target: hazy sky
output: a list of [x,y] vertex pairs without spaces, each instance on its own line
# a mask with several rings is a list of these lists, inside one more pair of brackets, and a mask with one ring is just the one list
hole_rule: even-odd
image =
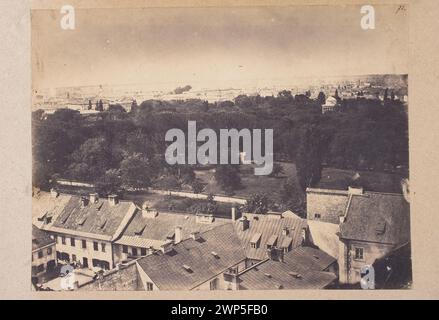
[[359,6],[310,6],[251,8],[201,8],[163,9],[157,8],[135,9],[76,9],[76,29],[67,31],[60,28],[60,12],[52,10],[33,10],[32,15],[33,79],[35,88],[87,85],[143,83],[150,85],[167,83],[211,86],[215,84],[225,86],[240,82],[255,82],[268,85],[271,81],[293,79],[297,77],[386,73],[408,73],[408,12],[395,13],[397,6],[376,6],[376,30],[363,31],[360,26],[361,15]]

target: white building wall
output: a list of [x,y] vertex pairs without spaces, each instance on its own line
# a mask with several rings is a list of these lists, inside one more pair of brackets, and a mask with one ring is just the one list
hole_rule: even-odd
[[[57,251],[69,254],[70,258],[70,262],[72,262],[72,255],[76,255],[76,261],[83,263],[83,259],[84,257],[88,259],[88,267],[92,269],[92,260],[96,259],[109,262],[110,268],[114,267],[112,244],[108,241],[96,240],[89,238],[80,237],[61,234],[56,234],[57,237],[56,248]],[[94,250],[94,242],[98,242],[98,251]],[[72,236],[75,240],[75,246],[71,246],[71,240]],[[82,248],[82,240],[85,240],[86,244],[86,248]],[[102,251],[102,243],[106,244],[105,245],[105,252]],[[62,243],[62,236],[65,236],[65,244]]]

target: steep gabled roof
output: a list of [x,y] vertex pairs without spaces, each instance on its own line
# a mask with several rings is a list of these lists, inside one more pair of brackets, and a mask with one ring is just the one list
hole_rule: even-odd
[[[249,222],[249,227],[245,230],[241,230],[239,221],[234,221],[235,230],[238,236],[241,240],[245,248],[247,257],[251,259],[260,260],[267,258],[267,245],[276,238],[277,246],[291,241],[291,249],[300,246],[302,243],[302,230],[307,228],[307,221],[297,216],[288,215],[285,217],[280,215],[276,216],[268,214],[245,214]],[[256,238],[260,239],[257,248],[252,247],[251,242]],[[285,227],[288,231],[288,235],[283,235],[283,230]]]
[[71,199],[71,195],[61,194],[57,195],[56,197],[47,192],[42,191],[38,191],[33,194],[32,201],[32,223],[36,226],[41,229],[48,229],[53,223],[57,218],[64,208],[67,202]]
[[328,255],[320,250],[308,247],[299,247],[285,254],[283,262],[266,259],[267,260],[248,269],[239,275],[239,283],[240,289],[255,290],[297,289],[321,289],[327,287],[336,279],[336,275],[330,272],[324,271],[327,267],[336,262],[336,259]]
[[245,252],[239,239],[234,232],[232,223],[221,225],[201,234],[200,240],[187,239],[173,246],[173,249],[167,253],[156,253],[142,258],[137,261],[139,265],[156,286],[161,290],[190,290],[204,282],[220,274],[232,266],[238,264],[245,259]]
[[80,196],[71,196],[69,200],[64,206],[61,212],[56,220],[50,228],[52,231],[69,233],[73,234],[93,236],[110,241],[117,236],[129,219],[134,213],[136,209],[134,203],[127,201],[120,201],[115,205],[111,205],[107,199],[100,199],[95,203],[88,203],[83,207]]
[[410,237],[410,221],[409,204],[401,194],[367,192],[362,195],[353,195],[348,207],[345,221],[340,226],[340,238],[364,241],[391,244],[401,244],[409,241]]

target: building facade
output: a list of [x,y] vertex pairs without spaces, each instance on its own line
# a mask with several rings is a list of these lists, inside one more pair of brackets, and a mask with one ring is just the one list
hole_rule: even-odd
[[114,255],[113,246],[114,241],[119,237],[136,212],[137,208],[134,203],[127,201],[120,201],[117,196],[110,196],[106,198],[100,198],[95,192],[88,196],[62,195],[53,190],[50,194],[41,194],[38,199],[34,199],[35,207],[33,211],[33,216],[34,225],[50,234],[56,246],[56,260],[66,263],[72,263],[84,268],[109,270],[116,266],[117,260]]
[[32,257],[31,261],[32,275],[33,280],[39,280],[39,278],[47,272],[50,272],[54,270],[57,264],[56,257],[56,252],[55,241],[44,231],[40,230],[34,226],[32,228]]
[[[390,253],[394,249],[410,242],[410,211],[408,198],[401,194],[364,191],[362,187],[349,187],[349,190],[335,190],[307,188],[307,217],[314,222],[323,224],[311,229],[311,239],[328,242],[328,239],[337,238],[338,244],[339,282],[343,284],[358,284],[361,279],[361,268],[366,265],[372,265],[377,260]],[[313,236],[313,230],[331,230],[331,234]],[[323,247],[327,244],[313,241],[314,245]],[[336,226],[336,230],[323,225],[325,224]]]

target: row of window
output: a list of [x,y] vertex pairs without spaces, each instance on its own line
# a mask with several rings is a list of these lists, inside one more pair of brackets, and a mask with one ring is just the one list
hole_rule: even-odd
[[45,265],[43,264],[41,264],[37,266],[32,266],[32,274],[36,275],[37,274],[45,271]]
[[55,260],[51,260],[47,262],[47,266],[43,263],[37,266],[32,266],[32,274],[35,275],[36,275],[45,271],[47,267],[47,271],[52,271],[55,269],[56,265],[56,264]]
[[[138,248],[134,247],[132,247],[131,250],[131,255],[134,256],[138,256],[139,250],[138,252]],[[147,254],[147,249],[145,248],[140,248],[140,255],[142,256],[146,256]],[[129,250],[128,246],[124,245],[122,247],[122,252],[126,254],[129,254]]]
[[[39,258],[43,258],[44,254],[44,250],[41,250],[37,252],[38,259]],[[46,253],[47,251],[47,255],[51,255],[52,253],[53,252],[51,247],[49,247],[48,249],[47,247]],[[34,256],[32,254],[32,261],[34,260]]]
[[[57,259],[60,260],[67,262],[75,262],[79,264],[80,264],[80,266],[84,268],[88,268],[89,266],[89,261],[87,257],[83,257],[82,259],[78,258],[75,254],[72,254],[71,257],[68,253],[62,252],[57,251]],[[106,261],[97,259],[92,259],[92,266],[95,267],[100,267],[101,269],[108,270],[110,269],[110,263]]]
[[[70,245],[73,247],[77,246],[76,245],[76,239],[73,237],[71,237],[70,240]],[[99,243],[95,241],[93,243],[93,247],[94,251],[99,251]],[[85,240],[81,240],[81,246],[84,250],[85,249],[87,248],[87,241]],[[102,252],[106,252],[106,245],[105,243],[101,243],[101,250]],[[66,245],[66,238],[65,236],[61,236],[61,243],[64,245]],[[58,244],[58,238],[55,234],[55,240]]]

